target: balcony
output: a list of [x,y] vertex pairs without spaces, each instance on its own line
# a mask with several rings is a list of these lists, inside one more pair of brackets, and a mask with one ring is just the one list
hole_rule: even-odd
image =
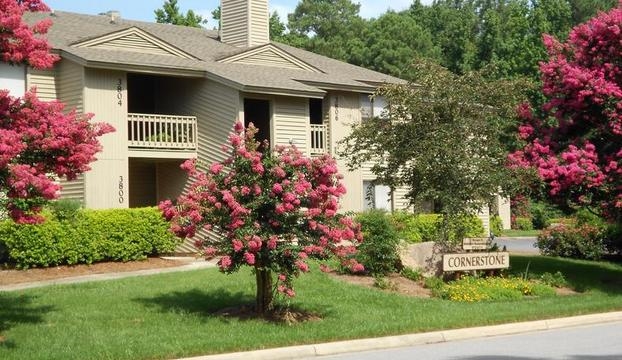
[[128,140],[130,150],[143,151],[153,150],[161,152],[196,152],[197,146],[197,119],[193,116],[181,116],[171,115],[128,113]]
[[320,156],[328,152],[327,137],[327,130],[326,125],[316,124],[311,124],[311,139],[310,156]]

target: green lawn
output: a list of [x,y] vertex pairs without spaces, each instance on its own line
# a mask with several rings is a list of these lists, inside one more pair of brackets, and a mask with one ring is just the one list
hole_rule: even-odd
[[254,289],[253,278],[247,271],[234,275],[225,276],[213,269],[74,285],[55,286],[18,292],[0,292],[0,334],[4,339],[0,345],[0,359],[159,359],[346,339],[407,333],[564,316],[622,309],[622,266],[605,263],[594,263],[542,257],[526,257],[512,256],[512,271],[523,273],[529,267],[529,273],[536,275],[544,271],[562,271],[571,284],[586,292],[580,295],[512,301],[480,303],[456,303],[444,300],[411,298],[346,284],[316,270],[296,281],[298,296],[291,302],[292,306],[321,314],[323,320],[289,326],[256,320],[216,317],[213,312],[221,308],[251,302]]

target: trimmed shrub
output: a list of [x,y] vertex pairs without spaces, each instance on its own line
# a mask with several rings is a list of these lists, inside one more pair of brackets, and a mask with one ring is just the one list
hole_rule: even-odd
[[603,229],[597,226],[586,224],[571,226],[562,224],[545,229],[538,237],[537,245],[543,255],[566,257],[572,258],[594,260],[601,258],[605,251],[604,233]]
[[[391,221],[398,233],[399,238],[408,242],[412,243],[432,241],[438,241],[440,236],[440,228],[443,227],[441,214],[414,214],[401,211],[403,212],[396,212],[390,216]],[[484,235],[484,229],[482,221],[477,216],[467,215],[451,221],[449,230],[451,239],[462,239],[462,237],[478,237]]]
[[499,215],[495,215],[490,218],[490,228],[491,232],[495,235],[500,235],[503,230],[503,225],[502,220]]
[[518,230],[534,230],[534,227],[531,219],[527,217],[517,217],[515,220],[515,228]]
[[440,215],[436,214],[415,214],[402,211],[394,212],[390,217],[393,225],[398,233],[399,238],[408,242],[413,243],[432,241],[437,240]]
[[399,239],[398,234],[387,213],[379,210],[370,210],[357,215],[356,221],[361,224],[361,230],[363,234],[363,241],[358,247],[358,252],[356,255],[356,260],[364,265],[365,269],[370,273],[376,275],[384,275],[395,271],[399,263]]
[[50,215],[43,224],[22,225],[9,221],[0,222],[0,241],[4,246],[8,255],[8,262],[14,263],[17,268],[44,267],[65,264],[91,263],[101,261],[126,261],[143,259],[150,255],[173,252],[178,242],[178,238],[168,231],[168,225],[156,208],[134,209],[84,210],[77,211],[72,221],[61,221]]
[[[483,224],[481,219],[474,215],[463,215],[450,219],[447,228],[441,229],[447,233],[447,239],[450,244],[457,244],[467,237],[480,237],[485,236]],[[441,222],[439,226],[444,226]]]
[[74,221],[82,205],[80,201],[69,199],[60,199],[51,202],[47,204],[47,207],[52,214],[57,220],[62,221]]

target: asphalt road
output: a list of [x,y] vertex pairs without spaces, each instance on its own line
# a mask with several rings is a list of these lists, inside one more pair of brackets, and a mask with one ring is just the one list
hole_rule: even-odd
[[536,241],[536,237],[495,237],[494,242],[498,244],[501,250],[505,245],[509,252],[523,253],[534,254],[538,254],[539,252],[538,248],[534,246]]
[[544,331],[513,335],[500,336],[399,348],[378,351],[362,352],[313,358],[317,360],[371,360],[379,359],[402,360],[420,359],[431,360],[600,360],[622,360],[622,322],[611,323]]

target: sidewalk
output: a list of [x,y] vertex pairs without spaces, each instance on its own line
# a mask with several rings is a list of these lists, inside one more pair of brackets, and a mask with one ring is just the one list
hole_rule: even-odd
[[571,317],[487,326],[439,331],[423,333],[335,342],[278,348],[244,352],[231,353],[176,359],[179,360],[275,360],[299,359],[341,354],[429,344],[471,339],[531,332],[614,322],[622,322],[622,311],[578,316]]
[[0,291],[14,291],[42,287],[51,285],[68,284],[74,284],[95,281],[99,281],[119,279],[130,277],[151,275],[176,272],[189,271],[206,268],[217,267],[215,262],[206,261],[201,259],[190,261],[184,265],[166,268],[159,268],[133,271],[121,272],[116,272],[76,276],[50,280],[4,285],[0,286]]

